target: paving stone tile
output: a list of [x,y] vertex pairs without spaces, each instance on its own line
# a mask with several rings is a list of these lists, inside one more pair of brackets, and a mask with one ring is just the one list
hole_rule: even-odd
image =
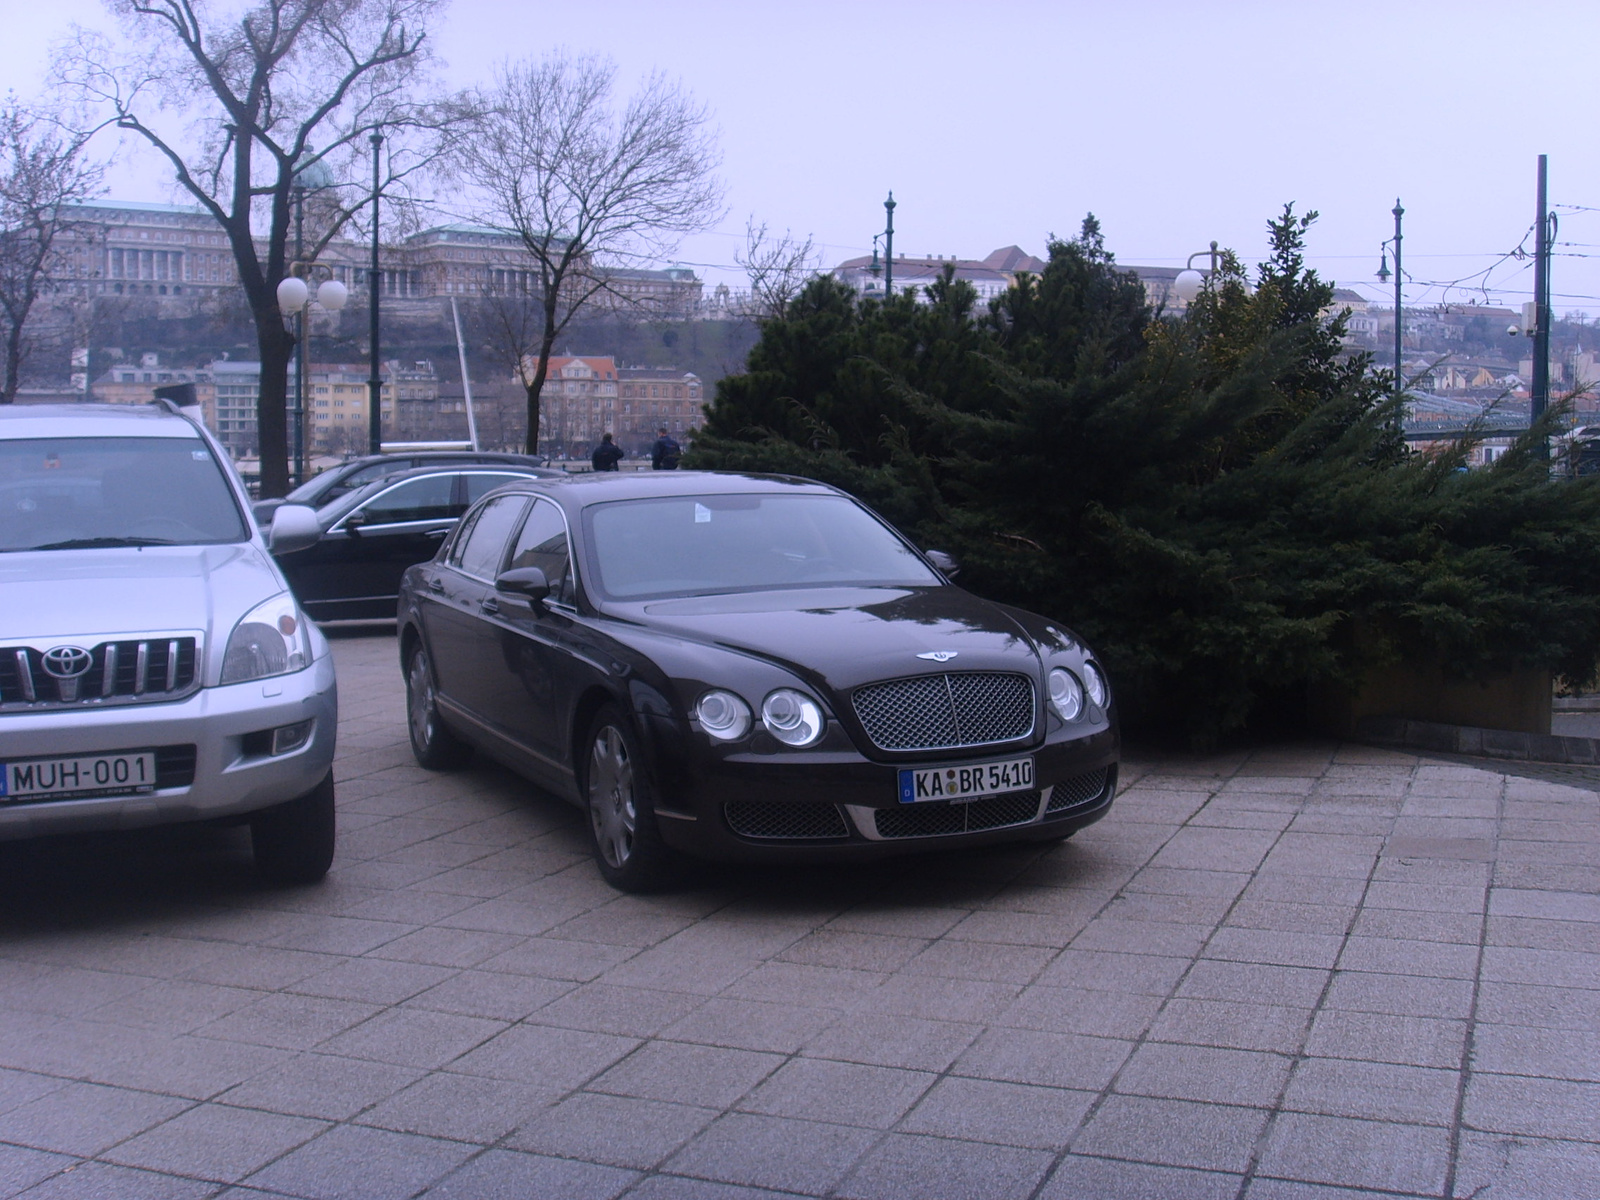
[[591,1090],[714,1108],[727,1108],[779,1067],[784,1060],[780,1055],[686,1043],[655,1041],[647,1043],[588,1084]]
[[842,1010],[717,997],[707,1001],[664,1031],[661,1035],[671,1040],[787,1054],[795,1051],[839,1018]]
[[936,939],[947,933],[970,912],[967,908],[941,907],[929,902],[912,905],[867,902],[857,905],[835,917],[827,926],[830,930],[889,935],[926,939]]
[[1237,1173],[1244,1170],[1269,1116],[1265,1110],[1166,1099],[1113,1095],[1107,1099],[1071,1144],[1074,1153],[1117,1158],[1129,1161]]
[[635,1172],[594,1164],[494,1148],[461,1167],[425,1192],[426,1200],[522,1200],[536,1196],[559,1197],[563,1200],[612,1200],[639,1178]]
[[1338,959],[1344,943],[1341,936],[1304,933],[1277,930],[1225,926],[1218,929],[1205,946],[1204,953],[1206,959],[1303,968],[1331,968]]
[[268,990],[287,987],[338,964],[343,960],[336,956],[273,948],[256,945],[227,946],[182,974],[181,978],[197,982],[249,989]]
[[327,1040],[382,1011],[379,1005],[285,993],[277,993],[264,996],[247,1006],[201,1028],[197,1033],[202,1037],[296,1050],[307,1049]]
[[536,1023],[648,1038],[683,1017],[703,1003],[703,998],[689,994],[638,987],[623,987],[600,981],[580,986],[537,1010],[529,1019]]
[[451,1013],[442,1013],[419,1008],[390,1008],[360,1025],[321,1044],[320,1048],[330,1053],[406,1066],[429,1068],[442,1066],[488,1041],[506,1028],[503,1022]]
[[702,1130],[719,1113],[714,1109],[627,1096],[579,1092],[536,1114],[506,1140],[514,1148],[567,1158],[591,1160],[616,1166],[643,1169],[652,1168]]
[[1484,948],[1481,972],[1482,979],[1500,982],[1523,983],[1533,981],[1546,986],[1581,988],[1592,988],[1600,977],[1600,954],[1588,954],[1559,951],[1488,946]]
[[847,1005],[855,998],[882,985],[889,977],[886,973],[782,962],[768,962],[732,975],[733,983],[714,990],[733,998],[821,1007]]
[[1590,955],[1600,954],[1600,926],[1570,921],[1515,917],[1490,916],[1482,941],[1487,945],[1561,951]]
[[1362,909],[1352,932],[1355,937],[1363,938],[1467,944],[1475,948],[1480,942],[1483,928],[1481,914],[1376,908]]
[[163,980],[90,1011],[88,1019],[173,1033],[188,1033],[248,1006],[263,997],[262,991],[175,980]]
[[1443,1187],[1449,1155],[1450,1136],[1448,1129],[1286,1112],[1276,1118],[1259,1161],[1259,1176],[1396,1192],[1438,1195]]
[[1141,1037],[1149,1028],[1162,1004],[1160,996],[1130,994],[1113,998],[1108,992],[1034,985],[1023,990],[1011,1004],[992,1018],[989,1024],[1132,1040]]
[[1251,883],[1251,876],[1244,872],[1150,866],[1143,868],[1126,887],[1125,892],[1130,895],[1140,894],[1202,897],[1229,900],[1235,897]]
[[377,957],[412,963],[451,968],[463,968],[476,966],[520,944],[524,939],[514,934],[434,926],[395,938],[373,951]]
[[0,989],[0,1008],[65,1016],[83,1015],[143,990],[149,982],[142,976],[65,966],[54,966]]
[[115,1162],[161,1172],[221,1181],[236,1181],[322,1132],[328,1126],[318,1121],[217,1104],[199,1104],[148,1131],[105,1152],[105,1157]]
[[477,965],[483,970],[565,981],[588,982],[635,955],[635,949],[551,938],[530,938],[521,941],[513,948],[482,961]]
[[[53,1076],[18,1070],[0,1069],[0,1115],[56,1091],[68,1085],[69,1080]],[[0,1125],[1,1133],[4,1125]]]
[[1469,980],[1475,978],[1478,971],[1479,949],[1477,943],[1469,944],[1353,936],[1346,942],[1338,963],[1341,969],[1379,973],[1423,975],[1449,979]]
[[1462,1135],[1456,1187],[1458,1195],[1493,1200],[1511,1197],[1537,1199],[1600,1196],[1600,1159],[1593,1142],[1545,1140],[1519,1135],[1467,1132]]
[[1152,1040],[1291,1054],[1298,1053],[1303,1046],[1314,1011],[1308,1008],[1291,1008],[1226,1000],[1175,998],[1168,1003],[1150,1027],[1149,1036]]
[[19,1195],[32,1186],[72,1167],[82,1161],[74,1156],[58,1154],[17,1146],[0,1144],[0,1194],[11,1196]]
[[1473,1000],[1473,986],[1471,980],[1439,978],[1410,974],[1381,974],[1340,969],[1335,975],[1324,1002],[1324,1008],[1398,1015],[1465,1019],[1470,1013]]
[[1097,1089],[1104,1087],[1133,1050],[1133,1044],[1127,1041],[1021,1029],[992,1028],[979,1037],[952,1068],[952,1073],[964,1076],[1062,1088]]
[[1131,953],[1114,953],[1106,951],[1067,949],[1038,977],[1037,982],[1044,985],[1116,992],[1131,992],[1158,995],[1169,995],[1190,965],[1187,958]]
[[836,997],[836,1002],[843,1002],[852,1016],[875,1013],[960,1022],[984,1023],[1007,1008],[1023,990],[1020,985],[985,981],[944,979],[899,973],[877,985],[852,994]]
[[11,1110],[4,1118],[4,1140],[36,1149],[90,1157],[191,1107],[190,1103],[174,1097],[78,1082],[74,1082]]
[[1551,987],[1528,983],[1486,981],[1479,986],[1478,1017],[1485,1022],[1589,1031],[1600,1026],[1600,987]]
[[575,985],[569,982],[482,970],[465,970],[454,973],[444,981],[412,998],[407,1006],[503,1021],[520,1020],[572,990]]
[[891,1128],[936,1080],[933,1073],[816,1059],[795,1059],[787,1062],[738,1104],[741,1110],[769,1115],[873,1128]]
[[983,1031],[981,1025],[929,1020],[899,1015],[858,1013],[834,1024],[807,1044],[804,1056],[911,1069],[942,1071]]
[[1056,1151],[1066,1145],[1095,1099],[1095,1093],[951,1076],[941,1079],[900,1123],[900,1131]]
[[903,974],[1013,983],[1027,983],[1036,977],[1056,954],[1052,947],[1024,946],[985,942],[940,940],[927,946],[900,969]]
[[385,1005],[401,1002],[451,977],[456,972],[447,968],[369,958],[349,960],[329,970],[307,978],[294,985],[292,990],[301,994]]
[[778,1200],[784,1198],[791,1200],[800,1193],[763,1188],[712,1182],[707,1180],[674,1175],[657,1174],[648,1177],[628,1194],[628,1200]]
[[1593,1082],[1600,1082],[1600,1046],[1593,1037],[1574,1039],[1568,1031],[1512,1025],[1480,1023],[1476,1028],[1473,1050],[1474,1070]]
[[516,1025],[451,1063],[453,1071],[565,1090],[577,1087],[613,1064],[641,1044],[635,1039],[555,1027]]
[[1206,1046],[1156,1042],[1148,1042],[1138,1048],[1119,1073],[1114,1085],[1118,1093],[1261,1107],[1273,1107],[1289,1077],[1291,1059],[1283,1055]]
[[1356,910],[1349,906],[1282,900],[1269,900],[1245,897],[1239,900],[1226,915],[1228,927],[1344,937],[1356,917]]
[[424,1074],[418,1069],[312,1052],[298,1055],[231,1088],[218,1098],[227,1104],[307,1117],[344,1120],[406,1087]]
[[1087,914],[1077,917],[1065,917],[1056,913],[984,909],[971,913],[945,936],[954,940],[1045,947],[1058,949],[1069,944],[1087,918]]
[[216,1191],[215,1183],[181,1179],[162,1174],[100,1162],[83,1162],[54,1175],[33,1187],[26,1194],[29,1200],[208,1200]]
[[494,1143],[556,1101],[564,1089],[500,1080],[488,1086],[482,1077],[435,1071],[362,1113],[357,1119],[360,1124],[484,1145]]
[[1063,1158],[1037,1200],[1150,1200],[1235,1200],[1243,1180],[1241,1174],[1175,1168],[1093,1157],[1074,1153]]
[[1317,1016],[1306,1044],[1306,1053],[1315,1056],[1356,1059],[1455,1069],[1461,1064],[1467,1025],[1462,1021],[1326,1010]]
[[1600,1143],[1600,1084],[1516,1075],[1500,1075],[1475,1072],[1468,1083],[1463,1114],[1463,1124],[1481,1131],[1555,1139],[1565,1139]]
[[872,1149],[833,1194],[857,1200],[874,1200],[886,1196],[940,1196],[958,1200],[1005,1200],[1030,1193],[1052,1164],[1051,1154],[1014,1147],[895,1133]]
[[1320,1000],[1330,974],[1327,970],[1281,965],[1211,959],[1198,961],[1185,976],[1176,994],[1184,998],[1237,1001],[1253,1004],[1269,1003],[1282,1007],[1314,1007]]
[[1301,1112],[1417,1124],[1449,1126],[1454,1118],[1459,1081],[1458,1071],[1365,1061],[1309,1057],[1299,1061],[1282,1103],[1284,1108]]
[[745,1184],[816,1195],[835,1187],[855,1162],[881,1136],[873,1130],[754,1114],[731,1113],[718,1120],[667,1162],[668,1171],[724,1183]]
[[363,1200],[387,1200],[413,1196],[455,1169],[477,1151],[471,1145],[359,1126],[341,1125],[255,1173],[244,1182],[252,1186],[320,1200],[343,1200],[347,1197],[359,1197]]
[[1332,906],[1354,909],[1360,904],[1365,892],[1366,882],[1364,878],[1344,878],[1320,876],[1293,877],[1280,874],[1256,875],[1244,890],[1244,899],[1248,901],[1301,903]]

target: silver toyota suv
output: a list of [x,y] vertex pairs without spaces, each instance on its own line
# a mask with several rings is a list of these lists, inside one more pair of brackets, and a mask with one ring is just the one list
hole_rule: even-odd
[[149,405],[0,406],[0,840],[191,821],[249,822],[258,873],[274,883],[312,882],[326,874],[334,850],[335,673],[327,641],[300,610],[268,550],[306,544],[320,533],[311,509],[285,505],[264,539],[250,516],[249,500],[221,448],[195,419],[167,401]]

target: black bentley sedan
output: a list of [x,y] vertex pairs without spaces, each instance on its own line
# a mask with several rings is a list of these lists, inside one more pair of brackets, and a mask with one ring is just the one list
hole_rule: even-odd
[[949,559],[917,550],[862,504],[830,486],[792,477],[675,472],[522,480],[497,489],[471,509],[432,560],[407,570],[399,593],[399,642],[413,754],[428,769],[450,768],[476,748],[584,809],[601,874],[620,890],[647,890],[671,880],[679,854],[726,860],[846,860],[966,844],[1060,839],[1106,814],[1115,793],[1120,746],[1114,701],[1093,653],[1067,629],[1043,617],[981,599],[948,582]]

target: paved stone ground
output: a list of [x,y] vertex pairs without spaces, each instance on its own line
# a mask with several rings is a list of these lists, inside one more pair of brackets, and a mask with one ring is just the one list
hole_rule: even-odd
[[239,833],[164,833],[0,848],[0,1194],[57,1197],[639,1197],[1100,1197],[1322,1200],[1353,1196],[1595,1197],[1600,1188],[1600,840],[1595,792],[1390,752],[1314,743],[1200,759],[1135,760],[1113,815],[1061,847],[927,858],[856,871],[706,873],[679,895],[632,899],[610,892],[590,867],[574,814],[488,765],[441,777],[415,769],[406,750],[392,636],[337,641],[343,701],[340,855],[325,886],[281,892],[254,886]]

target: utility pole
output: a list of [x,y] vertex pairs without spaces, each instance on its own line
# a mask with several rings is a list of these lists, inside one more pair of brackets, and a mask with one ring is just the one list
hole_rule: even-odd
[[[1549,289],[1550,221],[1547,202],[1547,156],[1541,153],[1538,157],[1536,204],[1537,208],[1534,283],[1535,321],[1530,406],[1530,424],[1539,420],[1547,410],[1549,393],[1550,294]],[[1540,439],[1541,457],[1548,457],[1548,439]]]
[[887,215],[887,223],[885,235],[886,240],[885,279],[885,294],[886,298],[892,295],[893,265],[893,216],[896,205],[891,190],[884,205]]
[[380,150],[383,139],[382,135],[375,131],[368,137],[372,148],[372,229],[369,277],[370,361],[369,393],[369,454],[381,454],[382,432],[379,320],[380,291],[379,246]]

